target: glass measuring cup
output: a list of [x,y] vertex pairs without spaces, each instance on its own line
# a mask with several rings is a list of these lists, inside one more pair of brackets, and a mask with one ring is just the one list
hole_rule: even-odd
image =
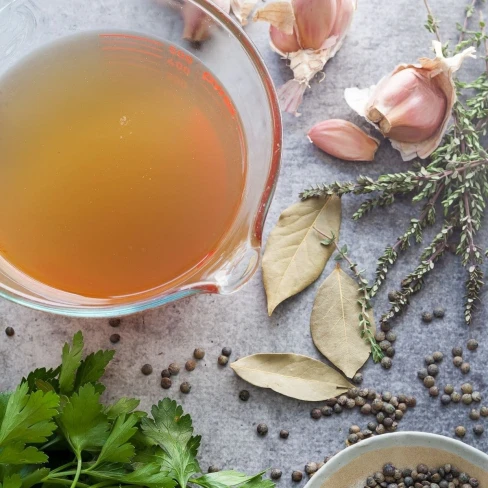
[[155,307],[183,297],[199,293],[229,294],[237,290],[250,279],[258,267],[263,224],[274,189],[279,168],[281,152],[281,124],[280,113],[272,82],[262,60],[252,44],[240,28],[217,7],[205,0],[183,0],[201,11],[204,21],[209,25],[211,37],[197,46],[183,39],[183,4],[173,0],[94,0],[87,2],[80,0],[0,0],[0,76],[26,55],[45,44],[72,34],[89,31],[136,32],[165,41],[170,46],[163,61],[171,61],[175,74],[185,70],[185,61],[190,56],[202,62],[209,70],[204,82],[209,83],[217,93],[228,93],[239,116],[247,144],[247,176],[242,202],[235,220],[212,254],[203,261],[170,282],[140,293],[105,299],[86,297],[54,289],[27,276],[4,259],[0,257],[0,295],[10,300],[33,308],[66,315],[94,317],[124,315]]

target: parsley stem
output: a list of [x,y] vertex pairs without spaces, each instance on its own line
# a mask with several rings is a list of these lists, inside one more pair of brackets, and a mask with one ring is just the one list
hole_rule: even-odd
[[[68,485],[72,485],[72,480],[61,479],[59,478],[54,479],[47,477],[44,481],[50,484]],[[80,488],[92,488],[88,485],[84,483],[78,482],[77,485]]]
[[71,485],[71,488],[75,488],[77,485],[81,472],[82,464],[82,460],[80,455],[78,458],[76,474],[75,473],[75,477]]
[[68,463],[50,471],[50,475],[52,475],[61,471],[76,464],[75,462],[70,462]]

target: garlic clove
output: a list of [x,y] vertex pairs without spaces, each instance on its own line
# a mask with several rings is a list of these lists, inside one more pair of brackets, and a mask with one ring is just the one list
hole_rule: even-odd
[[337,0],[337,13],[332,30],[330,35],[332,36],[336,35],[339,39],[345,37],[345,35],[348,31],[353,19],[354,13],[356,9],[356,0]]
[[308,133],[309,139],[318,147],[325,152],[339,159],[350,161],[373,161],[377,150],[379,146],[379,141],[373,138],[368,135],[358,127],[350,122],[338,119],[331,119],[316,124]]
[[277,28],[271,24],[270,29],[270,35],[271,41],[274,47],[278,50],[285,55],[288,53],[298,52],[301,49],[297,39],[295,33],[291,34],[286,34],[281,31]]
[[337,0],[292,0],[293,8],[295,14],[297,34],[299,42],[303,49],[309,49],[318,50],[330,36],[336,19],[337,11]]
[[255,13],[253,17],[253,22],[262,21],[269,23],[278,30],[285,34],[292,35],[294,34],[295,17],[292,5],[289,1],[284,0],[270,3],[259,9]]

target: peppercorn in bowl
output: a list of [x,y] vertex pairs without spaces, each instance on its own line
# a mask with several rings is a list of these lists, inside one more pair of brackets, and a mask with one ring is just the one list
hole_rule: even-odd
[[476,488],[488,488],[488,455],[462,442],[443,436],[418,432],[401,432],[371,438],[345,449],[330,459],[307,483],[306,488],[354,488],[391,486],[402,487],[428,486],[434,488],[450,488],[454,486]]

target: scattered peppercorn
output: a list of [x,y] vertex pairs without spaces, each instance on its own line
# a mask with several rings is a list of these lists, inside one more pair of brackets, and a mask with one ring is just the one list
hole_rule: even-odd
[[354,384],[361,384],[363,381],[363,375],[360,373],[356,373],[353,378],[352,380]]
[[121,319],[119,318],[113,318],[109,319],[109,324],[110,326],[116,328],[114,327],[119,327],[121,323]]
[[421,368],[417,373],[418,378],[422,380],[423,380],[428,376],[428,372],[426,368]]
[[289,431],[282,429],[284,430],[280,430],[280,438],[284,439],[288,439],[289,435]]
[[429,395],[433,397],[435,397],[439,396],[439,388],[437,386],[433,386],[429,388]]
[[435,318],[442,318],[445,316],[445,312],[444,308],[439,307],[434,309],[433,314]]
[[362,397],[359,396],[355,398],[355,402],[356,406],[361,407],[365,405],[366,403],[366,399]]
[[480,424],[478,424],[474,426],[473,429],[474,434],[478,436],[482,435],[484,432],[484,426]]
[[465,393],[471,394],[473,392],[473,388],[471,384],[469,383],[465,383],[461,385],[461,390],[464,394]]
[[434,377],[438,375],[439,371],[439,369],[437,365],[436,364],[432,364],[428,366],[427,370],[429,375]]
[[257,433],[261,436],[265,436],[268,432],[268,427],[265,423],[261,423],[257,425]]
[[376,426],[375,432],[379,435],[381,435],[385,433],[386,431],[386,429],[384,425],[380,424]]
[[141,367],[141,371],[144,375],[148,375],[152,374],[153,370],[153,367],[149,364],[145,364]]
[[304,474],[300,471],[293,471],[292,474],[292,481],[294,482],[298,482],[302,481],[303,475]]
[[221,352],[222,355],[228,357],[230,357],[232,353],[232,349],[229,347],[224,347]]
[[196,348],[193,353],[194,358],[200,360],[204,358],[205,354],[205,350],[201,348]]
[[397,337],[395,333],[392,331],[388,331],[386,335],[386,340],[390,341],[392,343],[396,341]]
[[474,339],[470,339],[469,341],[468,339],[467,346],[468,350],[473,351],[475,351],[478,347],[478,342]]
[[455,367],[460,368],[463,363],[463,358],[460,356],[455,356],[453,359],[453,363]]
[[172,376],[177,375],[180,371],[180,366],[176,363],[171,363],[168,368],[168,370]]
[[478,391],[474,391],[472,394],[472,398],[474,402],[481,402],[482,398],[481,393]]
[[368,422],[367,427],[370,431],[374,431],[376,428],[377,424],[374,422]]
[[348,390],[347,395],[350,398],[356,398],[359,394],[359,389],[355,387]]
[[170,378],[164,377],[161,380],[161,387],[165,389],[169,389],[172,385],[172,381]]
[[333,408],[329,406],[325,405],[327,406],[322,407],[321,410],[323,416],[331,416],[333,413]]
[[387,340],[385,340],[379,343],[379,347],[380,347],[382,351],[386,351],[390,346],[391,348],[391,343]]
[[441,396],[441,402],[443,405],[447,405],[451,403],[451,396],[447,394],[445,394]]
[[228,363],[229,359],[228,357],[224,355],[220,355],[218,358],[218,364],[221,366],[226,366]]
[[462,397],[460,393],[456,392],[453,392],[451,395],[451,401],[454,403],[458,403],[460,402]]
[[462,357],[463,353],[463,351],[462,347],[458,346],[456,346],[452,348],[452,355],[453,357],[460,356]]
[[470,364],[466,362],[463,362],[460,368],[462,373],[464,374],[468,374],[470,370]]
[[219,467],[215,465],[210,465],[208,469],[208,473],[215,473],[220,471],[220,468]]
[[161,377],[164,378],[170,378],[171,374],[168,369],[163,369],[161,372]]
[[430,312],[423,312],[421,317],[423,322],[428,323],[432,322],[433,318],[433,314]]
[[311,410],[311,414],[310,414],[313,419],[317,420],[321,418],[322,416],[322,414],[321,409],[317,408],[315,408]]
[[318,467],[317,463],[313,462],[310,462],[305,465],[305,472],[310,475],[310,474],[314,474],[318,469]]
[[180,391],[185,394],[187,394],[190,392],[191,388],[191,386],[189,382],[182,382],[180,386]]
[[390,331],[392,327],[391,323],[386,321],[382,321],[380,327],[382,331],[386,332]]
[[392,464],[388,463],[383,466],[383,475],[387,477],[393,477],[395,473],[395,468]]
[[282,471],[278,469],[272,469],[270,475],[271,479],[276,480],[280,479],[282,475]]
[[14,336],[15,332],[14,328],[9,326],[5,330],[6,335],[9,337],[10,337]]
[[356,444],[359,440],[359,438],[357,434],[350,434],[347,439],[348,444]]
[[449,395],[453,393],[454,391],[454,386],[450,384],[446,384],[444,388],[444,393],[448,394]]
[[119,342],[121,338],[122,337],[118,334],[112,334],[109,339],[111,343],[115,344]]
[[435,361],[432,355],[428,355],[424,357],[424,361],[427,366],[431,365],[435,363]]
[[342,413],[343,410],[340,404],[336,403],[338,404],[335,404],[333,408],[334,412],[334,413],[338,414]]
[[185,369],[188,371],[194,371],[196,367],[196,362],[193,360],[188,360],[185,364]]
[[395,291],[392,291],[388,292],[388,300],[391,302],[395,302],[398,297],[398,293]]
[[455,434],[457,437],[461,437],[461,438],[465,436],[466,432],[466,430],[464,426],[459,426],[455,428]]
[[480,409],[480,415],[483,417],[488,417],[488,407],[484,406],[483,405]]
[[463,394],[461,399],[463,404],[468,405],[470,405],[472,402],[472,398],[471,394]]
[[442,361],[444,357],[443,353],[439,351],[435,351],[432,355],[434,359],[435,362],[438,363],[442,362]]
[[427,376],[423,381],[425,387],[429,388],[435,385],[435,379],[431,376]]
[[385,355],[390,358],[393,358],[395,355],[396,351],[394,347],[392,346],[385,351]]
[[375,334],[375,340],[379,343],[385,340],[386,338],[386,334],[384,331],[378,330]]
[[240,400],[244,401],[248,401],[250,397],[250,395],[249,391],[245,390],[241,390],[239,394],[239,396]]
[[392,360],[390,357],[386,356],[384,357],[383,357],[381,361],[381,365],[384,369],[389,370],[392,366]]
[[480,418],[480,411],[476,409],[472,409],[469,414],[469,418],[472,420],[479,420]]
[[352,434],[356,434],[360,432],[361,430],[359,426],[355,425],[351,425],[349,428],[349,433]]
[[362,406],[360,412],[365,415],[367,415],[371,414],[372,410],[372,408],[370,404],[366,404]]
[[346,401],[345,407],[348,409],[353,409],[356,405],[356,403],[354,399],[352,398],[348,398]]
[[406,401],[406,405],[411,408],[413,408],[416,406],[417,402],[416,398],[412,396],[407,396]]

